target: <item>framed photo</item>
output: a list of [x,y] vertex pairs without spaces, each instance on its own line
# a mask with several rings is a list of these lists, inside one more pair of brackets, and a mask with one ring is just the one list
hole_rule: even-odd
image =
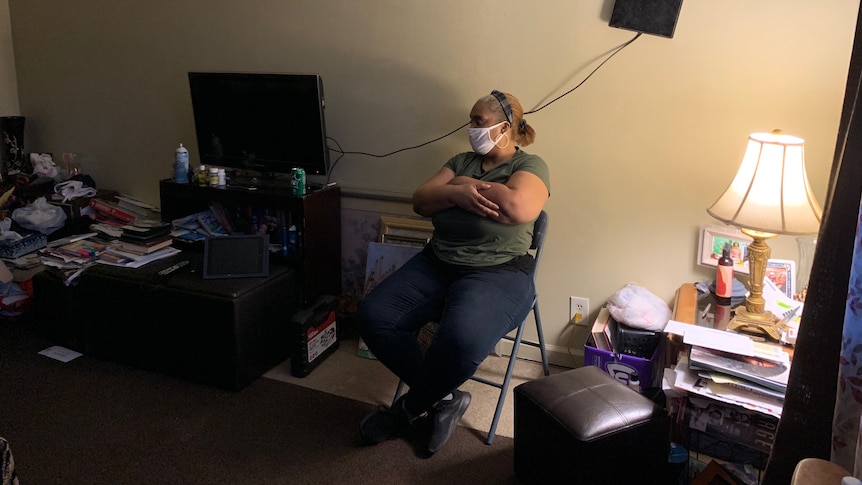
[[[422,251],[421,247],[399,244],[392,244],[373,242],[368,243],[367,259],[365,275],[365,283],[362,296],[368,295],[375,286],[394,272],[415,255]],[[364,358],[376,359],[360,336],[358,344],[357,355]]]
[[707,465],[691,482],[692,485],[737,485],[741,482],[735,478],[715,460],[711,460]]
[[795,261],[790,260],[772,259],[768,259],[765,271],[764,278],[768,279],[781,291],[789,298],[792,299],[795,292],[795,280],[796,276],[795,267]]
[[730,256],[734,263],[734,273],[749,274],[748,255],[748,246],[754,241],[751,237],[746,235],[739,229],[728,226],[704,225],[701,227],[698,254],[698,264],[705,266],[718,267],[718,260],[722,254],[722,250],[727,246],[730,250]]
[[424,247],[430,239],[433,232],[433,226],[431,222],[427,220],[402,217],[384,216],[380,216],[380,229],[379,242],[389,244],[394,244],[418,247]]

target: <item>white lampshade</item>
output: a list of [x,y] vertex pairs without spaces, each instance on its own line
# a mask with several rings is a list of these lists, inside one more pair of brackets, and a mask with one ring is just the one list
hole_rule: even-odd
[[815,198],[808,182],[804,161],[804,140],[775,130],[771,133],[755,133],[750,135],[746,151],[736,176],[726,190],[706,211],[715,218],[737,227],[773,234],[798,235],[817,233],[822,218],[822,209]]

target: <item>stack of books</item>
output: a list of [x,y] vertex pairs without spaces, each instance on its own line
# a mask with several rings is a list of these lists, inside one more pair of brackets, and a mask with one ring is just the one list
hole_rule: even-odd
[[121,226],[122,234],[114,244],[114,249],[138,255],[142,255],[149,254],[172,245],[171,227],[171,223],[154,220],[142,219],[126,225]]
[[102,199],[92,198],[89,203],[91,215],[91,218],[97,222],[111,226],[118,227],[132,223],[138,218],[136,214],[120,207],[114,202]]
[[95,236],[95,232],[83,235],[62,238],[49,243],[47,247],[39,250],[39,259],[42,265],[56,268],[63,273],[63,281],[67,286],[88,267],[96,263],[107,251],[107,246],[103,243],[88,238]]
[[82,239],[62,244],[52,245],[41,250],[40,254],[45,257],[52,258],[63,262],[63,263],[86,264],[95,261],[106,249],[105,244],[88,239]]
[[134,215],[138,218],[154,220],[159,220],[161,217],[161,213],[158,208],[126,194],[121,194],[116,196],[116,206]]

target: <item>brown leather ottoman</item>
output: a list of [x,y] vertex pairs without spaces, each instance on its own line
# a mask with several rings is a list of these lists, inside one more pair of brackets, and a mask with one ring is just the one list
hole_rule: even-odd
[[629,484],[668,483],[669,426],[667,413],[652,401],[615,380],[597,367],[586,366],[521,384],[514,389],[514,462],[516,476],[523,484]]

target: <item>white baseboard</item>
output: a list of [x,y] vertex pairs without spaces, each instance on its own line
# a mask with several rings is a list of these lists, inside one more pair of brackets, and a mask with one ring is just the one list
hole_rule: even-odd
[[[584,358],[584,353],[582,348],[578,349],[572,349],[564,347],[552,345],[546,345],[546,351],[550,365],[568,368],[575,368],[583,366]],[[518,354],[518,358],[537,362],[541,362],[541,354],[539,349],[535,347],[526,345],[521,345]],[[498,355],[510,355],[513,344],[510,340],[503,340],[497,346],[495,350]]]

